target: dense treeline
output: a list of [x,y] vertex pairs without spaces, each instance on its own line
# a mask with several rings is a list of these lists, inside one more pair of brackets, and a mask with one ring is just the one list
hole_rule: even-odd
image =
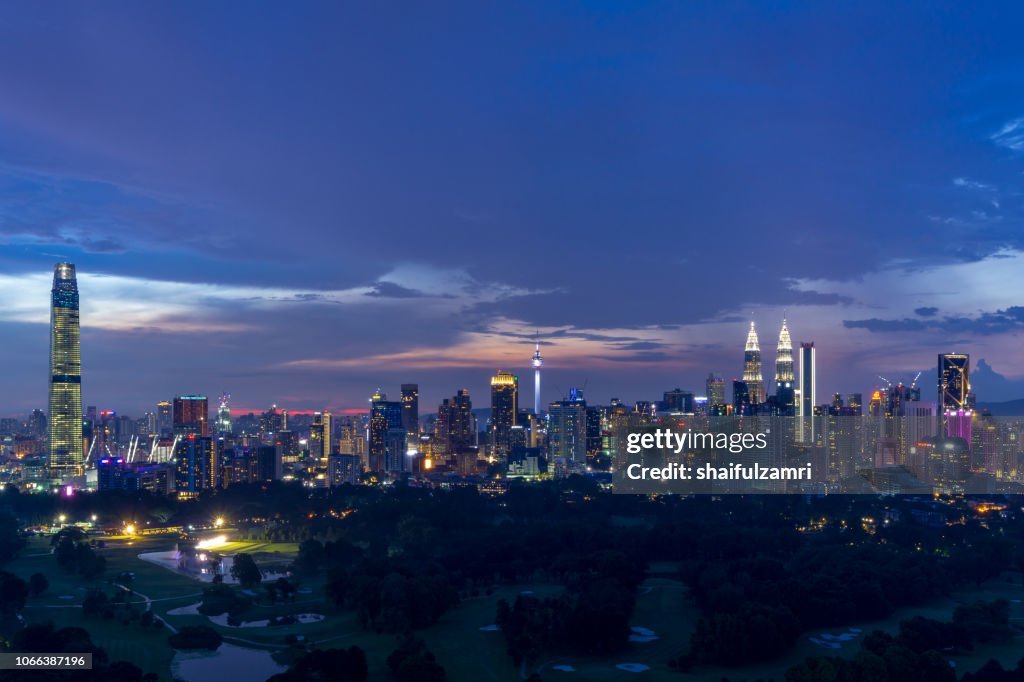
[[615,652],[624,648],[630,635],[629,621],[635,605],[636,591],[644,576],[645,565],[634,557],[616,550],[601,550],[590,554],[564,553],[557,558],[551,570],[565,584],[565,592],[559,596],[541,599],[528,595],[519,595],[511,606],[504,600],[499,600],[496,619],[505,639],[508,652],[517,666],[524,662],[532,665],[544,651],[559,648],[578,653],[590,654]]
[[[874,682],[957,682],[957,674],[948,659],[949,655],[971,650],[974,644],[999,639],[1009,639],[1013,633],[1009,626],[1009,608],[1004,600],[958,607],[951,623],[920,617],[901,621],[898,635],[894,636],[877,630],[865,636],[856,655],[851,658],[833,657],[813,657],[787,671],[786,682],[824,682],[870,680]],[[967,673],[961,682],[1017,682],[1024,667],[1019,664],[1016,671],[1007,672],[993,660],[975,674]]]
[[[672,663],[685,671],[697,663],[743,665],[772,658],[784,653],[804,630],[886,617],[898,608],[923,604],[963,584],[993,578],[1012,564],[1012,543],[972,523],[935,528],[911,522],[891,524],[869,533],[852,513],[824,526],[822,531],[804,535],[781,523],[777,513],[757,519],[747,517],[738,525],[721,516],[687,524],[688,550],[682,558],[681,576],[701,614],[687,652]],[[852,502],[855,511],[864,501]]]
[[12,635],[7,650],[18,652],[44,652],[60,654],[92,653],[92,669],[71,671],[51,670],[4,670],[3,679],[10,682],[62,682],[72,680],[76,682],[156,682],[160,677],[154,673],[145,673],[132,663],[123,661],[111,662],[104,649],[95,645],[85,629],[74,627],[55,628],[52,623],[30,625],[20,629]]

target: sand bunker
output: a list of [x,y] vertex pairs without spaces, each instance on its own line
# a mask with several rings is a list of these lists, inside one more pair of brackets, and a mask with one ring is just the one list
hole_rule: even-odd
[[624,663],[616,665],[616,668],[624,671],[629,672],[637,673],[646,671],[650,669],[650,667],[646,665],[639,663]]

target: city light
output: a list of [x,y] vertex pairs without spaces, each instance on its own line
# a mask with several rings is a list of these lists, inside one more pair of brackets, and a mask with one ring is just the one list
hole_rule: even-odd
[[224,521],[223,517],[217,517],[214,522],[214,525],[218,528],[222,527],[224,525]]
[[124,528],[124,534],[130,536],[134,535],[136,528],[134,524],[127,524]]
[[196,545],[196,549],[208,549],[226,544],[228,543],[227,536],[223,535],[218,535],[199,541]]

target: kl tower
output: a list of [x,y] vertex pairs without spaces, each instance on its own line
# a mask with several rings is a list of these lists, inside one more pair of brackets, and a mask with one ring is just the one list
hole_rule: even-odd
[[535,346],[535,352],[532,359],[532,365],[534,369],[535,377],[534,412],[535,416],[539,417],[541,413],[541,397],[541,370],[543,361],[540,350],[539,338]]

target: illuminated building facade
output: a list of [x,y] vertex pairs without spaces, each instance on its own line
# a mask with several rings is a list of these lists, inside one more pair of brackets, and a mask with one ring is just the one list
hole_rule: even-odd
[[174,451],[175,465],[175,485],[179,498],[186,499],[196,497],[201,491],[215,489],[220,478],[220,464],[214,439],[203,437],[192,434],[179,439]]
[[184,395],[173,398],[173,431],[176,436],[186,436],[193,435],[203,437],[209,436],[208,400],[206,396],[198,395]]
[[721,376],[710,373],[706,380],[706,395],[709,414],[713,414],[724,413],[724,409],[726,405],[726,394],[725,381]]
[[800,343],[799,362],[799,383],[800,389],[798,418],[798,440],[806,444],[815,443],[817,434],[815,426],[814,409],[817,403],[816,396],[816,350],[813,342]]
[[388,467],[388,451],[394,449],[395,432],[399,430],[403,431],[403,414],[402,401],[388,401],[385,395],[379,389],[371,398],[371,404],[367,442],[368,469],[373,472],[386,472]]
[[173,427],[172,406],[170,402],[164,401],[157,402],[156,423],[156,433],[162,438],[172,437],[173,433]]
[[232,433],[233,429],[229,406],[230,398],[230,394],[224,393],[221,397],[217,415],[216,428],[218,435],[228,435]]
[[511,428],[517,423],[518,403],[518,378],[511,373],[499,370],[491,379],[490,383],[491,389],[491,443],[494,451],[499,457],[507,455],[510,447],[510,439]]
[[787,322],[784,318],[780,332],[777,347],[775,377],[775,397],[780,414],[791,416],[795,414],[795,385],[793,349],[790,333],[787,326]]
[[403,427],[409,436],[416,436],[419,432],[419,422],[418,405],[419,389],[418,384],[401,384],[401,391],[402,419],[402,429]]
[[581,392],[572,388],[568,399],[551,403],[548,407],[549,421],[548,440],[549,460],[559,468],[564,467],[570,470],[586,463],[587,459],[587,406]]
[[332,418],[330,412],[314,412],[312,423],[310,427],[310,435],[308,443],[309,455],[312,460],[326,469],[326,459],[332,452]]
[[744,352],[744,364],[743,381],[746,385],[750,404],[756,405],[765,402],[765,391],[762,370],[762,364],[758,337],[755,322],[751,321]]
[[48,431],[49,441],[49,477],[61,480],[82,475],[84,454],[81,379],[79,297],[75,267],[72,263],[59,263],[55,265],[51,297],[51,315]]
[[951,354],[939,354],[937,366],[938,374],[938,415],[940,422],[940,432],[948,437],[959,437],[971,442],[971,421],[973,414],[970,390],[970,364],[969,355],[965,354],[949,353]]

